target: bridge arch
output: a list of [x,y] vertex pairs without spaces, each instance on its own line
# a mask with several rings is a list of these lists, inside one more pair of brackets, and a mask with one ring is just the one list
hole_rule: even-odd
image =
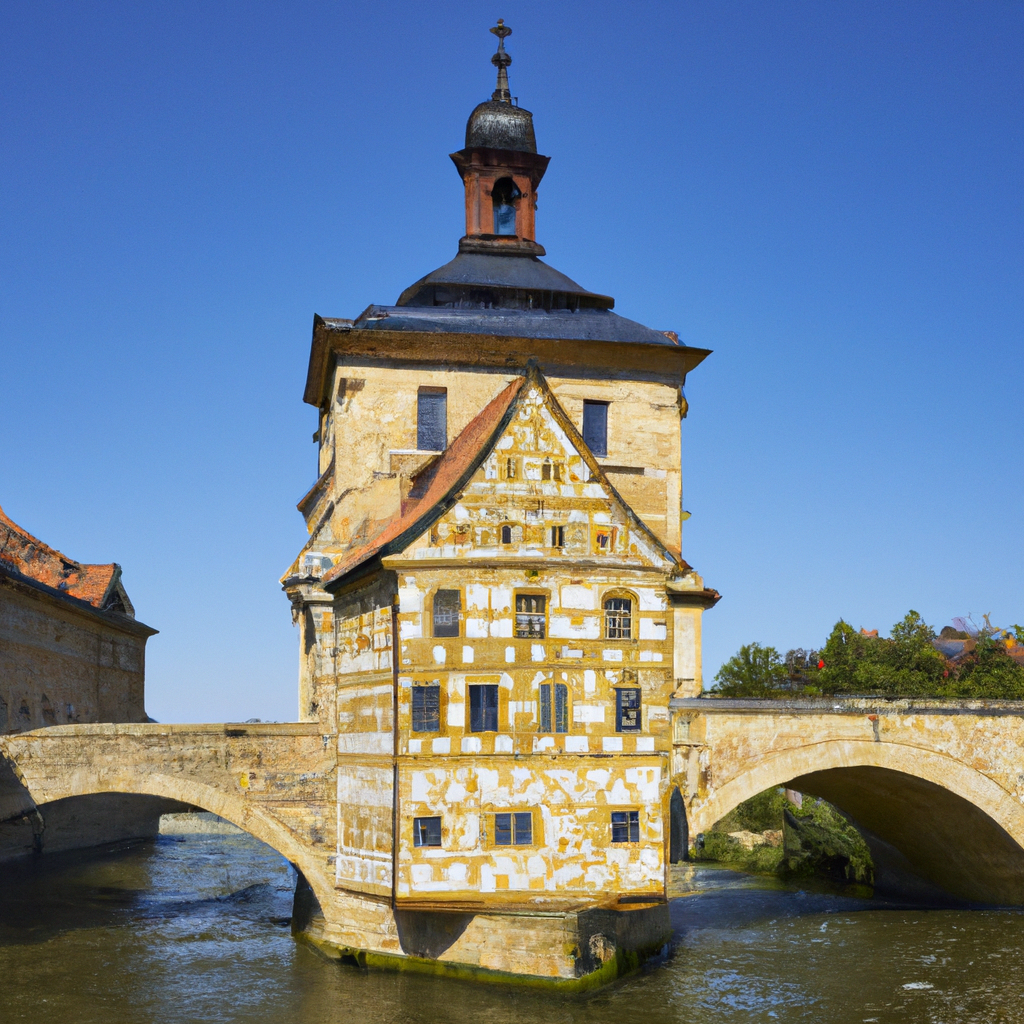
[[[328,905],[333,898],[333,885],[309,850],[282,824],[243,797],[181,775],[143,772],[129,778],[121,773],[115,786],[105,782],[100,773],[79,769],[67,773],[58,784],[52,777],[47,780],[45,799],[38,799],[37,804],[45,818],[45,805],[61,800],[99,794],[125,794],[160,797],[199,807],[218,815],[272,848],[296,867],[305,878],[321,906]],[[31,797],[37,799],[29,781],[22,779]]]
[[945,754],[909,744],[843,739],[807,744],[766,756],[750,769],[714,787],[706,801],[692,801],[691,831],[704,832],[741,802],[769,788],[785,785],[829,801],[850,815],[857,823],[901,852],[918,874],[958,897],[983,903],[1024,905],[1024,808],[1019,799],[974,767]]

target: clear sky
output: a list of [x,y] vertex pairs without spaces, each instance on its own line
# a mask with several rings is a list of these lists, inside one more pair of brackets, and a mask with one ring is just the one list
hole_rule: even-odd
[[278,580],[306,537],[295,503],[315,480],[315,411],[301,402],[313,315],[353,317],[372,302],[392,303],[405,286],[453,257],[462,228],[462,186],[447,154],[462,147],[466,116],[493,88],[491,25],[502,15],[511,26],[511,92],[534,113],[539,149],[553,158],[539,195],[538,232],[551,264],[592,290],[615,295],[617,312],[715,351],[686,384],[691,413],[684,424],[685,556],[724,597],[705,618],[705,679],[744,641],[803,647],[821,643],[837,618],[885,630],[912,606],[937,626],[970,612],[1002,624],[1024,621],[1024,373],[1021,368],[1024,291],[1024,5],[1018,2],[832,2],[516,3],[175,2],[142,3],[0,0],[0,504],[18,523],[80,561],[119,561],[139,617],[162,631],[148,645],[148,710],[158,720],[291,719],[296,711],[297,639]]

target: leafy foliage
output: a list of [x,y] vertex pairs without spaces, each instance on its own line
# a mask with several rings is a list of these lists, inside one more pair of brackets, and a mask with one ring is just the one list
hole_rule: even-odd
[[[929,696],[939,698],[1024,699],[1024,667],[1008,655],[1006,642],[993,630],[985,629],[966,641],[965,654],[949,659],[933,644],[937,634],[914,609],[893,627],[888,638],[857,631],[845,619],[837,622],[821,651],[791,650],[783,660],[774,648],[754,644],[746,645],[716,674],[716,695],[732,697],[778,698],[796,695],[873,695],[889,697]],[[1014,626],[1017,642],[1024,643],[1024,627]],[[948,631],[942,639],[953,639]]]
[[718,692],[721,696],[734,697],[768,697],[778,695],[788,682],[788,671],[775,647],[765,647],[758,643],[751,643],[740,648],[739,652],[727,661],[715,676]]

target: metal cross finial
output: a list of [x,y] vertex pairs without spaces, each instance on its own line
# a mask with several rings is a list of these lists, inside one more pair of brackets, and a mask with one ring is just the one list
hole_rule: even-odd
[[505,25],[503,19],[499,19],[497,26],[491,28],[490,32],[496,35],[499,40],[498,51],[491,57],[491,63],[498,69],[497,86],[492,95],[492,100],[496,102],[512,103],[508,82],[507,69],[513,60],[504,50],[504,39],[512,33],[511,28]]

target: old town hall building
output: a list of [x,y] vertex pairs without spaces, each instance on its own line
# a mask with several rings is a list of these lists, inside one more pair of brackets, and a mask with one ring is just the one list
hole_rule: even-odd
[[354,320],[316,318],[304,400],[319,409],[319,479],[299,504],[311,536],[283,580],[301,630],[300,718],[328,722],[338,738],[339,817],[335,872],[338,889],[390,900],[393,907],[539,911],[572,905],[622,908],[664,903],[670,848],[670,698],[701,691],[701,614],[719,597],[681,557],[680,423],[685,377],[709,353],[612,312],[613,298],[586,290],[545,263],[534,232],[537,194],[550,158],[537,153],[532,114],[510,101],[504,41],[510,30],[498,22],[497,89],[469,116],[464,148],[451,155],[465,188],[466,231],[454,259],[408,287],[393,305],[371,305]]

